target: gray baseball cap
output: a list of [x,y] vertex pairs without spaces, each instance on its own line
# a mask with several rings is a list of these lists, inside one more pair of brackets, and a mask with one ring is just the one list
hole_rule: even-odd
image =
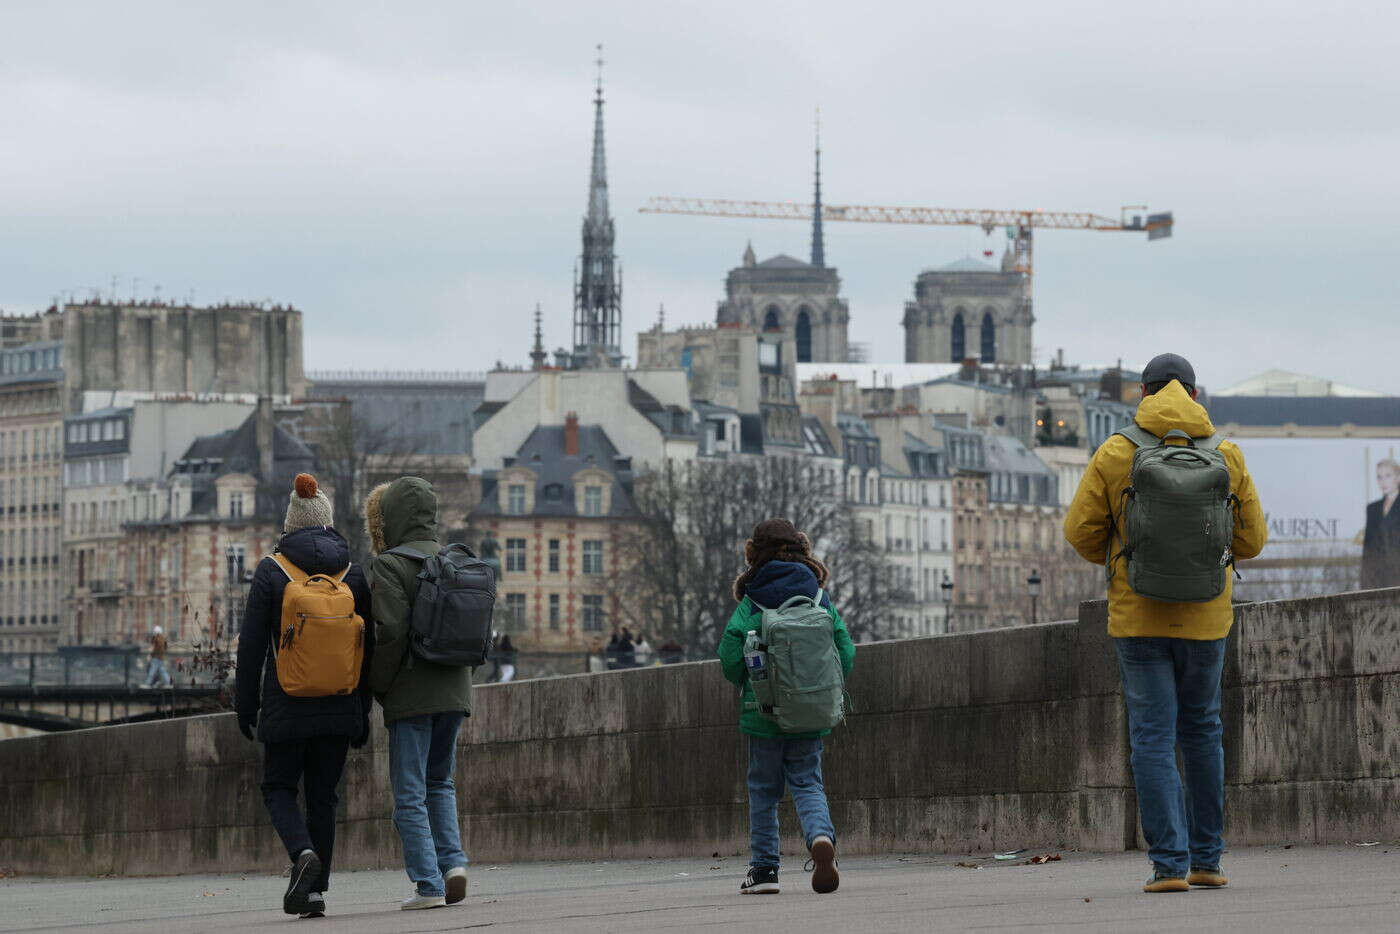
[[1154,357],[1143,370],[1142,382],[1149,386],[1158,383],[1164,383],[1175,379],[1186,385],[1194,388],[1196,384],[1194,369],[1184,357],[1170,352]]

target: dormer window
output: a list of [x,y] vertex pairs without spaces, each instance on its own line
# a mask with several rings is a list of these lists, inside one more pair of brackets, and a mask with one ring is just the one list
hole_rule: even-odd
[[244,494],[240,491],[234,491],[229,494],[229,516],[232,518],[240,518],[244,516]]
[[521,515],[526,513],[526,488],[524,484],[510,484],[507,489],[507,513],[514,515]]
[[584,488],[583,515],[591,517],[602,516],[602,508],[603,490],[601,486],[589,485]]

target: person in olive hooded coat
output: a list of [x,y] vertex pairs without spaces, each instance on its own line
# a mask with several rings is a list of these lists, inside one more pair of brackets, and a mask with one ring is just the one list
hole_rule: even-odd
[[407,874],[416,885],[416,893],[401,904],[404,909],[434,908],[460,901],[466,896],[466,856],[461,847],[453,776],[456,740],[463,720],[471,711],[472,669],[444,666],[420,659],[410,649],[409,630],[421,561],[389,551],[402,546],[427,556],[438,552],[437,499],[429,483],[417,477],[404,477],[373,489],[366,503],[366,525],[374,556],[370,569],[376,637],[370,683],[381,706],[389,733],[390,777],[395,802],[394,822],[403,846]]

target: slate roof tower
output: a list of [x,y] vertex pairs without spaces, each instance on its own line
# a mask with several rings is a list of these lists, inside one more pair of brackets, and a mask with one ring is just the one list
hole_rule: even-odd
[[573,368],[618,367],[622,361],[620,337],[621,317],[621,271],[614,252],[614,224],[609,212],[605,161],[601,45],[599,45],[598,72],[594,102],[595,122],[588,206],[582,225],[582,252],[575,279]]

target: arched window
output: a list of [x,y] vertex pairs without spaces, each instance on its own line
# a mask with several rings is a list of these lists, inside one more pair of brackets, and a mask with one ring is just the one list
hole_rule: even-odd
[[996,337],[994,320],[991,311],[986,311],[983,316],[980,335],[981,351],[981,362],[985,364],[996,362]]
[[951,334],[952,343],[951,354],[952,362],[960,363],[966,358],[966,339],[964,319],[960,310],[953,318]]
[[795,330],[796,344],[796,356],[797,362],[804,363],[812,361],[812,340],[810,316],[808,310],[804,307],[798,313]]
[[780,331],[781,328],[778,310],[776,306],[770,306],[765,315],[763,327],[763,331]]

